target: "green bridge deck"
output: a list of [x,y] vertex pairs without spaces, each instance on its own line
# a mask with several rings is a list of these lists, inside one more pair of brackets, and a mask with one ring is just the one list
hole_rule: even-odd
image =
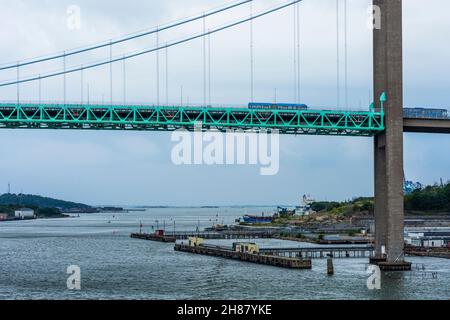
[[126,105],[116,106],[94,105],[24,104],[8,104],[0,103],[0,128],[15,129],[61,129],[104,130],[138,130],[171,131],[183,128],[192,131],[196,125],[201,124],[203,129],[216,129],[222,131],[229,129],[256,130],[277,130],[282,134],[338,135],[359,136],[372,136],[385,130],[383,112],[368,111],[296,110],[258,110],[242,108],[188,107],[169,107]]

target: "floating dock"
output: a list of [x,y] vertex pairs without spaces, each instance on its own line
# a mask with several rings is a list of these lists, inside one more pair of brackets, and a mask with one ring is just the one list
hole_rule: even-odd
[[285,268],[298,269],[312,269],[312,264],[311,259],[292,258],[279,256],[275,256],[263,253],[247,253],[234,251],[231,249],[224,247],[207,245],[193,246],[182,244],[175,244],[175,250],[178,251],[198,254],[218,257],[255,263]]

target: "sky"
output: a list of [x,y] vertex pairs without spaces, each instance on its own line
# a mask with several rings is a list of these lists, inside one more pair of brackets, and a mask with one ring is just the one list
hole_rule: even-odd
[[[0,192],[7,192],[7,184],[11,181],[12,192],[32,193],[91,204],[132,205],[192,205],[299,204],[303,193],[321,200],[340,200],[373,195],[373,139],[351,137],[280,136],[280,166],[278,174],[271,176],[260,176],[260,167],[255,165],[201,166],[176,166],[171,159],[171,151],[174,146],[170,133],[136,132],[1,130],[0,135]],[[230,0],[139,0],[123,1],[53,0],[0,0],[0,65],[77,48],[163,25],[228,4]],[[367,27],[369,0],[348,0],[348,37],[347,44],[348,104],[344,100],[344,47],[343,0],[340,6],[339,43],[341,100],[337,102],[336,0],[305,0],[300,4],[301,74],[301,100],[310,106],[329,109],[366,110],[372,99],[372,35]],[[404,1],[404,106],[424,106],[450,109],[450,45],[448,41],[450,4],[447,0]],[[254,22],[254,100],[272,102],[276,97],[277,101],[294,102],[295,94],[293,8],[288,8]],[[210,40],[211,101],[213,105],[246,105],[250,99],[250,26],[245,24],[212,36]],[[203,40],[196,41],[169,49],[166,74],[166,52],[160,52],[160,101],[180,104],[182,86],[184,103],[200,104],[203,100]],[[405,173],[407,179],[432,184],[441,179],[450,180],[450,138],[444,135],[405,134]],[[113,103],[153,103],[157,101],[156,54],[150,54],[126,62],[126,98],[123,94],[123,63],[113,65]],[[81,91],[86,100],[89,85],[89,101],[110,101],[109,66],[84,72],[82,91],[80,74],[68,75],[67,80],[67,101],[81,101]],[[41,81],[41,101],[63,101],[63,81],[60,77]],[[249,4],[206,20],[206,28],[211,29],[250,15]],[[200,21],[158,35],[160,43],[170,42],[202,31],[204,25]],[[155,35],[114,47],[112,55],[116,56],[156,46]],[[72,67],[109,58],[109,48],[80,56],[67,58],[66,65]],[[59,60],[21,69],[20,77],[61,70],[63,61]],[[21,101],[37,100],[39,91],[37,83],[20,86]],[[80,28],[68,29],[68,8],[74,5],[80,8]],[[286,2],[282,0],[254,0],[253,11],[257,12]],[[16,100],[16,87],[0,88],[0,101]],[[0,71],[0,82],[16,78],[16,70]]]

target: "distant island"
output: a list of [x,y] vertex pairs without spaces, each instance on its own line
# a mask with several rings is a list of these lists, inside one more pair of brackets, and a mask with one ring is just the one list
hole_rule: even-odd
[[41,207],[50,207],[59,208],[63,210],[78,209],[91,209],[92,207],[88,205],[84,204],[50,198],[37,195],[23,194],[4,194],[0,196],[0,205],[25,205]]
[[8,193],[0,196],[0,214],[7,216],[8,220],[14,219],[16,210],[23,208],[32,209],[36,218],[57,218],[68,217],[67,213],[91,213],[98,212],[98,209],[85,204],[44,197],[36,195],[24,194],[14,194]]

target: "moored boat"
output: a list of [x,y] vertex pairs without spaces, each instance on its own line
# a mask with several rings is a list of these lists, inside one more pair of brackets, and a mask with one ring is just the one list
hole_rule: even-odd
[[264,216],[248,215],[244,215],[242,219],[243,219],[243,222],[248,223],[270,223],[273,221],[273,217],[271,216]]

